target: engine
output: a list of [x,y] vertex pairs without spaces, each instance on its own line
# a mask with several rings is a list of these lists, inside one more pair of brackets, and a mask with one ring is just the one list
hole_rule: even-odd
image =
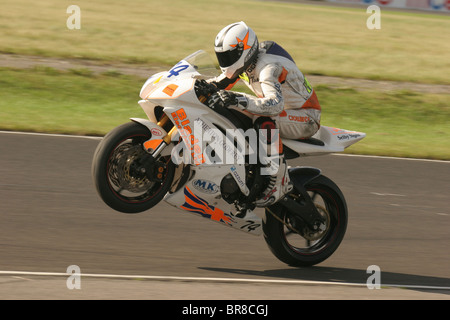
[[241,193],[238,185],[232,175],[229,172],[222,180],[220,186],[220,188],[223,199],[229,203],[232,203],[236,201],[239,197]]

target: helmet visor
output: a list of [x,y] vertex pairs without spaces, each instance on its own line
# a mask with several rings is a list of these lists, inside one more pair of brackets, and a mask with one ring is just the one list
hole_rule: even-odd
[[231,50],[223,52],[216,52],[217,57],[219,64],[222,68],[225,68],[230,66],[237,62],[241,56],[243,51],[236,48],[236,49]]

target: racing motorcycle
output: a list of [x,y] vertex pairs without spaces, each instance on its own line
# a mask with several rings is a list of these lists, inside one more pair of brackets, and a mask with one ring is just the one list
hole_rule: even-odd
[[[183,59],[169,70],[151,75],[140,90],[140,105],[148,118],[131,118],[130,122],[120,125],[105,135],[97,147],[93,158],[92,173],[96,188],[102,200],[114,210],[126,213],[138,213],[151,209],[162,200],[184,211],[253,235],[262,235],[273,254],[284,263],[294,266],[310,266],[320,263],[333,254],[340,244],[346,231],[348,216],[346,201],[341,191],[334,182],[322,174],[320,169],[309,167],[289,167],[289,176],[294,186],[292,191],[277,202],[265,208],[263,214],[242,215],[242,208],[255,209],[254,202],[260,197],[268,182],[268,176],[261,173],[265,164],[260,161],[249,161],[251,155],[257,153],[255,145],[244,133],[253,128],[253,117],[246,112],[207,104],[208,99],[217,93],[217,88],[206,80],[217,75],[218,71],[205,51],[200,50]],[[340,152],[365,137],[364,133],[329,127],[321,126],[317,133],[309,139],[296,140],[282,139],[283,149],[287,160],[305,156],[312,156]],[[238,133],[230,137],[229,130]]]

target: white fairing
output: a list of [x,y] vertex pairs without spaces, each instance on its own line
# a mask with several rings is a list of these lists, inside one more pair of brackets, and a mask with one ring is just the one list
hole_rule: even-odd
[[[234,163],[224,162],[212,162],[205,147],[206,142],[202,139],[210,134],[210,145],[216,144],[217,148],[223,147],[221,157],[229,157],[240,160],[239,155],[225,145],[226,136],[217,134],[223,130],[236,128],[231,122],[200,102],[196,95],[194,88],[196,79],[204,75],[200,67],[204,52],[198,51],[175,65],[171,70],[153,75],[145,83],[140,93],[142,99],[139,103],[151,122],[156,123],[155,110],[156,106],[163,107],[163,111],[175,125],[178,129],[177,142],[180,135],[183,140],[185,148],[183,153],[185,161],[190,159],[191,175],[185,184],[175,192],[166,194],[164,200],[170,204],[193,214],[202,216],[222,224],[259,236],[262,232],[262,220],[258,216],[250,220],[240,219],[235,216],[237,209],[222,198],[220,187],[222,179],[229,174],[233,177],[241,191],[247,195],[249,191],[245,183],[245,165],[240,161]],[[284,144],[301,155],[315,155],[342,151],[350,145],[362,139],[366,134],[322,126],[314,137],[324,142],[323,146],[309,144],[287,139],[282,139]],[[253,147],[240,145],[241,150],[248,150],[247,155],[257,151]],[[154,127],[139,119],[133,119],[150,128]],[[168,133],[162,130],[164,136],[156,137],[161,140]],[[237,140],[246,144],[245,139]],[[199,128],[203,134],[197,134]],[[183,144],[178,144],[174,150]],[[209,70],[215,69],[208,66]]]
[[341,152],[346,148],[364,138],[367,134],[360,132],[350,131],[342,129],[329,127],[325,126],[321,126],[317,133],[311,138],[317,139],[323,142],[324,146],[301,142],[298,140],[283,139],[283,144],[295,151],[303,156],[313,156],[332,153]]

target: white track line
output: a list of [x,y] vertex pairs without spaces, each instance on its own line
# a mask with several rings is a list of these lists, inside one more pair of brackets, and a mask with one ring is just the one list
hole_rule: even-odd
[[98,140],[102,139],[102,137],[92,136],[72,135],[44,133],[27,132],[7,131],[0,131],[0,134],[9,134],[26,135],[45,136],[58,137],[73,138],[92,139]]
[[[337,153],[329,155],[340,156],[352,157],[371,158],[380,159],[403,160],[414,161],[433,162],[450,164],[450,161],[442,160],[427,159],[415,158],[393,157],[386,156],[366,155],[350,154]],[[30,132],[5,131],[0,131],[0,134],[11,134],[26,135],[47,136],[73,138],[101,140],[103,137],[93,136],[69,135],[61,134],[40,133]]]
[[[80,277],[100,278],[117,279],[151,280],[162,281],[175,281],[198,282],[210,282],[233,283],[252,283],[275,284],[302,285],[327,285],[342,286],[363,287],[367,287],[367,284],[363,283],[336,282],[324,281],[297,280],[255,279],[233,278],[200,277],[163,276],[133,275],[94,274],[82,273],[81,272]],[[76,274],[70,273],[42,272],[10,271],[0,271],[0,275],[23,276],[58,276],[69,277]],[[450,287],[414,285],[389,284],[381,284],[381,287],[408,288],[413,289],[444,290],[450,290]]]
[[350,154],[336,153],[332,155],[339,156],[355,157],[368,158],[386,159],[395,160],[400,160],[417,161],[430,162],[443,163],[450,164],[450,161],[444,160],[427,159],[415,158],[395,157],[386,156],[366,155]]

